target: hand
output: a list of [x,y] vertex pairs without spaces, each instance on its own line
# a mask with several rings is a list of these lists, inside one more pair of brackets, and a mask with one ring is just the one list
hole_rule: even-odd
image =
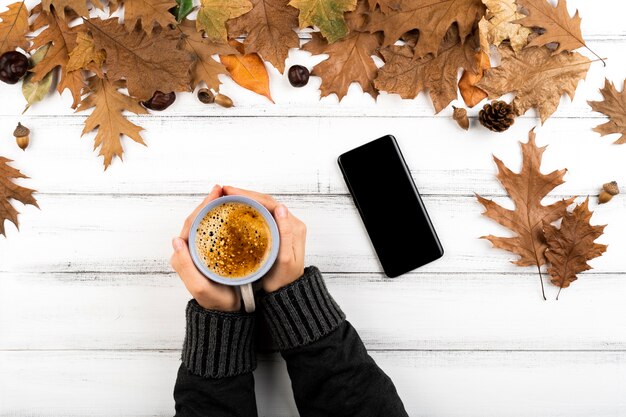
[[306,227],[304,223],[288,211],[287,207],[275,201],[271,196],[257,192],[240,189],[234,187],[226,186],[222,188],[224,195],[239,195],[248,197],[257,201],[266,207],[273,215],[278,226],[280,238],[280,245],[277,259],[275,263],[268,273],[262,279],[262,283],[263,287],[266,292],[273,292],[293,282],[303,275],[304,271],[304,261],[306,237]]
[[216,185],[210,193],[186,220],[180,233],[180,237],[174,238],[172,242],[174,253],[171,258],[171,265],[178,274],[186,287],[193,297],[202,308],[223,311],[239,311],[241,304],[240,295],[234,288],[211,281],[202,274],[196,267],[190,255],[187,242],[191,226],[196,216],[204,206],[213,200],[223,195],[221,186]]

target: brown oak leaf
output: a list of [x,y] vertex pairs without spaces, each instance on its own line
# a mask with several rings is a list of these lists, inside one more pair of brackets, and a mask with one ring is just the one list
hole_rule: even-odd
[[622,82],[622,91],[618,92],[614,84],[605,79],[605,84],[601,91],[604,101],[587,101],[594,111],[602,113],[609,117],[609,121],[603,124],[596,126],[593,130],[599,133],[603,136],[615,133],[622,135],[613,143],[618,144],[626,144],[626,83]]
[[183,35],[182,40],[183,48],[191,54],[194,60],[191,70],[191,88],[195,89],[200,83],[204,82],[208,87],[217,91],[220,85],[219,75],[228,73],[226,67],[220,62],[212,58],[212,55],[219,54],[233,54],[238,52],[228,44],[218,43],[213,42],[203,36],[203,33],[196,30],[195,22],[186,19],[178,28]]
[[28,51],[30,43],[26,36],[29,31],[28,15],[28,11],[24,2],[18,2],[5,6],[9,8],[0,14],[0,56],[6,52],[20,48]]
[[228,31],[232,38],[247,34],[244,43],[244,53],[258,53],[265,60],[273,64],[281,73],[284,71],[285,63],[290,48],[298,48],[300,44],[299,37],[293,29],[298,26],[298,10],[287,4],[290,0],[251,0],[253,7],[251,11],[227,23]]
[[111,81],[107,78],[101,78],[93,76],[89,79],[88,94],[81,102],[77,111],[83,111],[93,108],[92,112],[86,119],[82,135],[97,129],[97,133],[94,140],[94,149],[100,147],[99,155],[104,157],[104,164],[105,170],[109,167],[114,157],[122,159],[123,151],[121,140],[121,135],[126,135],[138,143],[145,145],[140,133],[142,128],[132,123],[124,117],[123,112],[130,111],[136,114],[144,114],[149,113],[135,99],[119,92],[119,89],[125,88],[125,81]]
[[545,255],[551,265],[548,269],[553,284],[560,287],[559,294],[562,288],[566,288],[577,279],[577,274],[593,268],[586,262],[600,256],[606,251],[607,245],[595,243],[596,239],[602,235],[606,225],[598,226],[593,226],[589,223],[593,213],[588,209],[589,197],[584,202],[576,206],[571,213],[566,211],[559,228],[545,221],[543,225],[547,248]]
[[[30,70],[34,73],[32,80],[34,82],[40,81],[49,73],[57,67],[61,68],[61,74],[57,89],[60,94],[66,89],[70,90],[73,100],[72,108],[76,108],[81,97],[81,92],[85,84],[84,78],[81,71],[70,71],[68,68],[69,54],[76,46],[76,31],[70,28],[65,20],[61,19],[54,9],[51,13],[43,12],[39,13],[31,27],[34,32],[45,27],[34,39],[31,49],[34,50],[50,43],[50,48],[43,59]],[[39,11],[36,7],[35,12]]]
[[585,78],[591,61],[583,55],[566,51],[555,55],[547,47],[529,47],[516,54],[509,48],[505,46],[498,48],[502,58],[501,65],[486,71],[484,77],[477,85],[481,89],[487,92],[490,99],[494,99],[510,92],[515,92],[515,97],[512,103],[517,115],[521,115],[531,108],[537,108],[542,123],[550,117],[558,107],[562,95],[566,94],[573,99],[579,81]]
[[[138,22],[141,22],[142,29],[150,35],[155,25],[159,25],[164,27],[170,24],[177,24],[175,17],[169,10],[177,5],[176,0],[123,0],[124,8],[124,25],[129,32],[134,29]],[[120,1],[118,7],[122,2]]]
[[551,43],[557,43],[558,47],[554,53],[558,53],[562,51],[571,51],[586,46],[580,28],[581,19],[577,10],[574,17],[570,17],[567,9],[566,0],[558,0],[555,8],[546,0],[517,0],[518,5],[524,7],[530,14],[516,22],[528,27],[536,27],[544,29],[545,32],[531,40],[528,45],[529,47],[536,46],[541,46]]
[[399,46],[395,45],[384,48],[381,51],[386,64],[381,68],[374,84],[380,90],[400,94],[401,97],[410,99],[415,97],[422,91],[428,90],[437,114],[453,100],[457,98],[457,91],[458,69],[463,68],[474,72],[478,72],[478,65],[475,55],[478,40],[474,37],[462,44],[458,32],[454,26],[448,31],[436,56],[431,54],[422,58],[415,58],[409,45]]
[[548,261],[545,255],[547,245],[543,232],[543,224],[551,223],[562,217],[575,198],[564,199],[545,206],[540,203],[551,190],[564,182],[563,177],[567,170],[556,170],[546,175],[540,172],[542,157],[546,147],[536,147],[534,130],[530,130],[528,143],[521,143],[522,155],[522,168],[520,173],[514,173],[497,157],[493,157],[498,169],[497,177],[516,207],[512,210],[504,208],[492,200],[484,198],[476,194],[477,199],[485,208],[484,215],[494,220],[503,226],[516,233],[516,237],[499,237],[491,235],[480,237],[490,241],[494,247],[506,250],[519,255],[519,259],[512,262],[519,266],[537,266],[538,270],[540,266],[545,265]]
[[400,10],[385,14],[381,12],[372,12],[370,21],[367,27],[371,32],[380,31],[384,33],[383,47],[393,45],[403,34],[414,29],[419,29],[419,37],[413,54],[417,57],[423,57],[430,53],[437,54],[440,49],[440,45],[452,24],[457,23],[462,42],[472,33],[474,26],[484,14],[485,8],[481,0],[400,0]]
[[10,200],[13,199],[19,201],[25,205],[32,205],[39,208],[36,200],[33,196],[34,190],[23,187],[13,182],[14,179],[23,178],[28,178],[18,170],[8,165],[12,161],[4,157],[0,156],[0,233],[6,237],[4,224],[6,219],[10,221],[19,229],[18,216],[18,212],[11,204]]
[[335,42],[330,44],[321,36],[317,33],[313,33],[312,40],[305,44],[303,49],[313,54],[328,54],[329,58],[316,65],[311,74],[322,78],[321,91],[322,97],[335,93],[340,101],[347,94],[349,86],[353,81],[358,83],[365,92],[376,98],[378,92],[374,86],[374,80],[379,71],[372,57],[380,46],[381,40],[380,35],[360,31],[365,23],[364,7],[363,3],[359,3],[359,9],[346,14],[345,18],[350,30],[349,35]]
[[390,13],[396,12],[400,10],[401,4],[401,0],[366,0],[370,11],[374,11],[378,5],[381,12],[385,14]]
[[137,27],[131,32],[127,32],[123,26],[118,24],[117,18],[105,20],[95,19],[85,20],[86,28],[91,32],[97,49],[104,49],[106,53],[106,71],[108,78],[113,82],[124,78],[130,95],[140,100],[146,100],[152,97],[155,91],[171,92],[190,91],[190,68],[194,59],[190,53],[180,46],[181,33],[175,29],[157,27],[151,35],[147,35],[143,30]]
[[[74,15],[72,11],[79,15],[85,17],[89,16],[89,10],[87,0],[42,0],[41,5],[46,12],[56,11],[60,18],[64,20],[67,18],[72,19]],[[96,7],[102,9],[103,7],[102,3],[98,0],[91,0],[91,3]]]

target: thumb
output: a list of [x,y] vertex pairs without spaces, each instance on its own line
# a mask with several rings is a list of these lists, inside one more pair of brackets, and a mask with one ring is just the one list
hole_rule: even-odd
[[276,207],[274,211],[274,215],[278,226],[280,238],[280,244],[278,256],[279,262],[284,263],[292,261],[294,259],[293,244],[293,234],[292,223],[289,218],[289,213],[287,207],[281,204]]
[[184,282],[187,287],[193,286],[202,283],[202,276],[196,268],[191,257],[187,244],[184,239],[178,237],[173,239],[172,244],[174,251],[171,261],[172,266]]

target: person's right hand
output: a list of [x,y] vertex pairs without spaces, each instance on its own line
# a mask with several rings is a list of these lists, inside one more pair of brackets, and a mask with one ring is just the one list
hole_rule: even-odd
[[245,190],[224,185],[223,190],[224,195],[239,195],[251,198],[262,204],[273,214],[279,230],[280,244],[278,256],[274,265],[262,280],[263,287],[266,292],[273,292],[293,282],[304,274],[304,261],[306,238],[306,226],[302,221],[289,212],[286,206],[278,203],[271,196],[253,191]]

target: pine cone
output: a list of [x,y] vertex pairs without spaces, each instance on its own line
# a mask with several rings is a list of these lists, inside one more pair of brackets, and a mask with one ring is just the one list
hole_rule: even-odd
[[503,101],[494,101],[491,103],[487,103],[479,113],[479,122],[485,127],[495,132],[502,132],[508,129],[512,124],[513,126],[515,116],[513,106]]

